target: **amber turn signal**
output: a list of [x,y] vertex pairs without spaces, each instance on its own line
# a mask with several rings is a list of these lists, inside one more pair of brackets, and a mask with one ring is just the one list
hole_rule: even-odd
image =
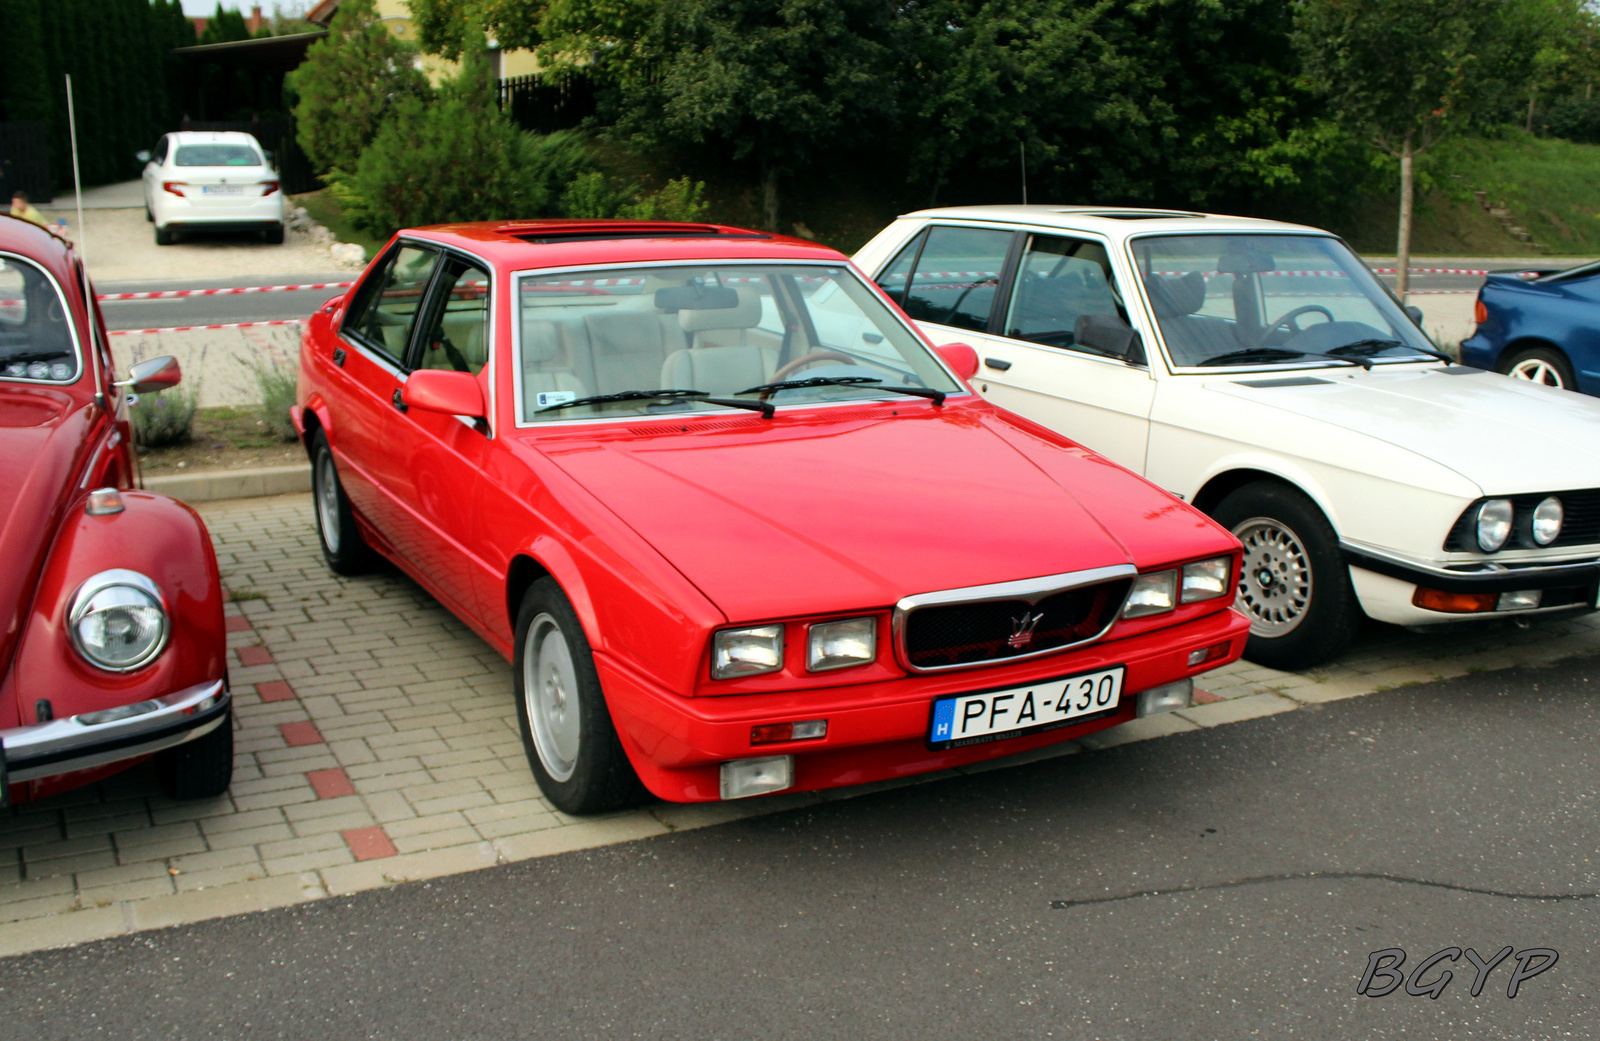
[[1414,606],[1436,611],[1454,613],[1470,613],[1495,611],[1499,598],[1497,594],[1489,593],[1456,593],[1418,587],[1413,596]]
[[1486,306],[1481,299],[1475,302],[1474,309],[1474,318],[1475,322],[1481,325],[1487,321],[1488,315]]
[[822,738],[827,735],[827,720],[812,720],[809,721],[752,726],[750,744],[755,745]]

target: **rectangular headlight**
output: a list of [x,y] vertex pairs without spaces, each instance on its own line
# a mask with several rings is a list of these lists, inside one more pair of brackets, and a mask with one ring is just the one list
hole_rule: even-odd
[[1124,618],[1137,618],[1171,611],[1174,607],[1177,588],[1178,573],[1175,569],[1148,574],[1142,574],[1136,577],[1122,612]]
[[876,618],[866,617],[811,625],[808,637],[807,670],[813,672],[824,671],[868,663],[876,658]]
[[783,665],[783,625],[775,624],[750,628],[717,631],[713,638],[712,677],[718,679],[735,678],[778,671]]
[[1182,569],[1180,602],[1186,604],[1228,595],[1232,561],[1230,556],[1187,564]]

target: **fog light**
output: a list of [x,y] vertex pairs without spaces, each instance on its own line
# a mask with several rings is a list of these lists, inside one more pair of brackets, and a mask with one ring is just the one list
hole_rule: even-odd
[[1225,656],[1228,652],[1230,645],[1227,641],[1209,647],[1191,652],[1187,662],[1188,666],[1194,667]]
[[720,795],[723,800],[729,800],[761,795],[786,789],[793,784],[793,757],[786,755],[738,760],[722,763],[720,770]]
[[149,700],[122,706],[115,708],[82,714],[74,717],[79,724],[87,726],[96,726],[149,713],[161,707],[160,702],[155,700]]
[[1413,596],[1414,606],[1436,611],[1451,613],[1472,613],[1496,610],[1498,598],[1494,593],[1479,594],[1450,592],[1418,587]]
[[827,720],[812,720],[808,721],[752,726],[750,742],[752,745],[823,738],[827,731]]
[[1540,606],[1543,591],[1537,590],[1518,591],[1504,592],[1499,595],[1496,607],[1496,611],[1510,611],[1536,609]]
[[1137,716],[1142,717],[1190,707],[1192,703],[1194,687],[1192,680],[1187,678],[1140,692],[1137,696]]

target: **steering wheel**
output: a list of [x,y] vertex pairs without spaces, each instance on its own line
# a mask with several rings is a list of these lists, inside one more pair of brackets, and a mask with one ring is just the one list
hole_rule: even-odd
[[1301,315],[1311,312],[1318,312],[1324,316],[1329,323],[1335,322],[1335,318],[1327,308],[1321,305],[1312,304],[1299,307],[1287,312],[1262,332],[1259,338],[1260,343],[1266,343],[1270,337],[1280,326],[1291,330],[1296,334],[1304,332],[1294,320]]
[[779,367],[774,373],[771,382],[780,382],[796,371],[814,364],[826,361],[835,361],[853,365],[859,364],[854,358],[838,351],[826,349],[814,350]]

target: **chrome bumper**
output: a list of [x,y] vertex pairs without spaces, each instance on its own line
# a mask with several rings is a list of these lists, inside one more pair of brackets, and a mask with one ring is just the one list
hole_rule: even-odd
[[123,711],[138,709],[136,713],[99,722],[92,719],[105,713],[90,713],[0,731],[0,805],[5,805],[8,784],[77,771],[150,754],[197,738],[226,723],[232,696],[224,681],[203,683],[160,698],[122,707]]
[[[1369,548],[1341,541],[1341,548],[1346,564],[1418,585],[1447,592],[1484,593],[1576,587],[1594,588],[1600,585],[1600,561],[1588,560],[1551,564],[1520,562],[1510,565],[1487,563],[1447,567],[1419,563]],[[1589,596],[1587,601],[1593,605],[1595,597]]]

